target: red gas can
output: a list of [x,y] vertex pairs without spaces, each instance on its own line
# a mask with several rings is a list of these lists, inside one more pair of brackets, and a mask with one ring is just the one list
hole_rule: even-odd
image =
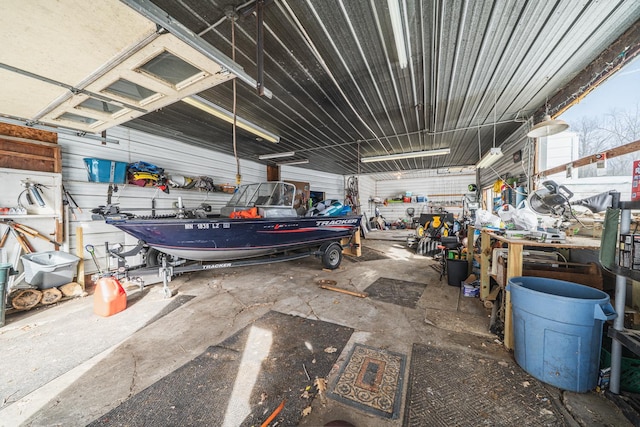
[[104,277],[97,280],[94,296],[94,313],[104,317],[110,316],[119,312],[125,309],[127,303],[126,292],[118,280],[112,277]]

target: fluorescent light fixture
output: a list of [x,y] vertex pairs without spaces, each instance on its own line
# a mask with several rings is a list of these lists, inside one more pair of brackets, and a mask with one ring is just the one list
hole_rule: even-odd
[[269,154],[259,155],[258,159],[263,160],[277,158],[286,157],[290,157],[295,155],[295,152],[283,152],[281,153],[275,153]]
[[277,165],[281,166],[284,165],[290,165],[307,164],[309,163],[309,159],[296,159],[298,160],[294,160],[278,162]]
[[545,115],[543,121],[535,125],[531,129],[527,134],[528,137],[535,138],[545,137],[557,134],[569,128],[569,124],[562,120],[556,119],[551,119],[550,115]]
[[[229,123],[233,123],[234,119],[233,113],[197,95],[193,95],[189,97],[183,98],[182,101],[190,105],[221,119]],[[274,143],[278,143],[280,138],[279,136],[263,128],[240,117],[236,116],[236,125],[241,128],[263,139]]]
[[388,0],[388,5],[392,27],[395,42],[399,65],[402,69],[407,67],[407,54],[405,42],[405,39],[402,22],[402,17],[400,7],[399,0]]
[[392,160],[413,158],[426,157],[433,156],[446,155],[450,153],[450,148],[439,149],[426,151],[413,152],[385,155],[369,157],[365,157],[361,159],[362,163],[374,162]]
[[490,149],[490,150],[478,163],[475,167],[479,169],[488,167],[492,165],[499,159],[504,155],[500,147],[494,147]]

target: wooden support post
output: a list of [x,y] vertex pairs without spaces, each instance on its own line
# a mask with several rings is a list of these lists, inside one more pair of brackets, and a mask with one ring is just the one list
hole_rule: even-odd
[[469,226],[467,229],[467,249],[466,258],[468,262],[468,267],[467,276],[473,272],[474,248],[474,237],[475,230],[473,226]]
[[[513,277],[517,277],[522,275],[523,249],[523,245],[518,243],[509,243],[508,252],[507,277],[507,281]],[[506,348],[511,350],[514,349],[514,339],[512,319],[512,309],[510,292],[506,290],[505,307],[504,332],[504,343]]]
[[490,292],[490,281],[488,267],[489,269],[489,258],[491,255],[491,239],[490,235],[486,232],[481,232],[481,261],[480,282],[481,280],[480,299],[485,300],[488,296]]
[[83,228],[79,225],[76,229],[76,254],[80,259],[78,263],[77,272],[77,282],[82,286],[83,292],[85,289],[85,274],[84,255],[83,232]]
[[344,237],[341,241],[341,245],[350,245],[342,249],[344,254],[359,257],[362,255],[361,241],[360,232],[359,228],[355,230],[355,231],[352,237]]

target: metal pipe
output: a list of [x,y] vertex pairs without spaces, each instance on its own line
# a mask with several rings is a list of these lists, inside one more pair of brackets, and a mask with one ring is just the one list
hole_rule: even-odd
[[[615,300],[615,309],[617,316],[613,322],[613,328],[618,331],[624,331],[624,318],[626,294],[626,278],[621,275],[616,275]],[[609,390],[615,394],[619,394],[620,390],[621,363],[622,355],[622,344],[617,340],[613,338],[611,350],[611,366]],[[628,209],[621,210],[620,227],[620,234],[624,234],[629,232],[630,228],[631,211]]]

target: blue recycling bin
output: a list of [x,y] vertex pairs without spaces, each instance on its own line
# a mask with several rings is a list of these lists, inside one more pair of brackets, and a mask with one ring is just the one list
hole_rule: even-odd
[[604,321],[614,319],[616,314],[606,293],[594,288],[566,281],[536,277],[514,277],[509,280],[507,290],[511,292],[512,316],[515,344],[514,353],[516,361],[524,370],[539,380],[564,390],[582,393],[597,387],[603,326]]

